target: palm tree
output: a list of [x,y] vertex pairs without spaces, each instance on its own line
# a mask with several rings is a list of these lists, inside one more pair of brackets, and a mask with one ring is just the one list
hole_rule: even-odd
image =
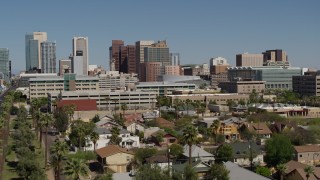
[[312,166],[308,166],[304,168],[304,173],[305,171],[307,180],[309,179],[310,175],[314,172],[314,168]]
[[211,125],[210,127],[211,127],[214,133],[215,137],[215,143],[217,143],[217,138],[218,132],[220,125],[220,121],[219,120],[215,120]]
[[189,117],[189,105],[190,105],[192,101],[189,99],[188,98],[185,102],[187,110],[187,114]]
[[121,104],[121,110],[123,111],[122,118],[124,118],[125,112],[128,108],[127,104],[126,103],[122,103],[124,104]]
[[112,99],[111,101],[115,102],[114,103],[115,108],[114,109],[116,115],[117,106],[117,102],[120,100],[116,99]]
[[276,168],[278,171],[278,175],[280,180],[283,180],[283,175],[287,168],[285,164],[278,164],[276,167]]
[[193,127],[195,126],[190,126],[186,127],[183,131],[183,139],[185,143],[189,145],[189,166],[191,163],[191,151],[193,143],[195,143],[197,139],[197,130]]
[[95,132],[92,132],[90,135],[90,139],[93,143],[94,147],[94,152],[96,148],[96,143],[99,139],[99,134]]
[[111,100],[110,99],[109,97],[105,97],[106,105],[106,110],[109,110],[109,105],[108,107],[109,104],[107,103]]
[[[47,165],[47,158],[48,154],[47,156],[48,150],[48,140],[47,136],[48,132],[48,128],[53,122],[53,118],[51,114],[45,113],[47,114],[42,115],[44,114],[41,115],[40,122],[41,122],[41,126],[45,127],[45,165]],[[40,145],[42,143],[41,141]]]
[[73,180],[80,180],[80,176],[85,177],[87,177],[89,174],[89,169],[88,167],[82,159],[68,159],[66,162],[64,170],[64,174],[71,178]]
[[63,159],[68,152],[68,146],[65,141],[58,141],[52,145],[50,149],[51,155],[50,162],[50,166],[54,168],[55,170],[55,175],[56,173],[57,180],[60,180],[61,167],[61,163]]

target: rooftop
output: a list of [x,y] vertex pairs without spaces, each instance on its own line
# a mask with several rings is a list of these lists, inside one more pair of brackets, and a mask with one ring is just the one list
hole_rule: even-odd
[[132,154],[135,154],[127,149],[123,148],[122,148],[117,145],[109,145],[107,146],[96,150],[96,153],[102,158],[103,158],[119,153],[125,153],[134,155]]

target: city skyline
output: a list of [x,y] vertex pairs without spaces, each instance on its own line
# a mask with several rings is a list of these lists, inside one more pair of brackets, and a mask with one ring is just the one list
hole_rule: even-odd
[[[170,49],[170,53],[180,53],[181,64],[200,63],[209,63],[210,58],[220,56],[226,58],[229,64],[235,66],[236,62],[236,54],[247,52],[254,54],[261,53],[266,50],[281,49],[287,52],[288,58],[292,66],[320,68],[317,62],[320,60],[319,52],[320,48],[320,26],[317,20],[320,16],[320,12],[316,9],[320,6],[320,1],[312,0],[307,2],[299,1],[280,1],[272,0],[265,4],[251,0],[245,0],[240,2],[192,1],[162,1],[156,2],[144,1],[106,2],[102,1],[90,2],[81,0],[76,3],[61,1],[47,2],[37,1],[23,2],[13,0],[1,3],[5,8],[0,14],[4,18],[0,38],[0,48],[8,48],[10,52],[10,59],[12,63],[13,72],[25,70],[25,34],[35,32],[47,32],[48,39],[56,42],[57,60],[67,59],[72,52],[71,40],[75,37],[88,37],[90,40],[88,45],[90,64],[102,65],[105,69],[109,69],[109,49],[114,39],[120,39],[130,46],[141,40],[166,40]],[[49,14],[47,6],[53,11]]]

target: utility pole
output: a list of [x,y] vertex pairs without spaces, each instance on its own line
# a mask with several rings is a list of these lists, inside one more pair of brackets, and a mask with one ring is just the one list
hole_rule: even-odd
[[249,144],[250,156],[250,160],[249,158],[250,162],[250,166],[252,172],[253,170],[253,161],[252,148],[252,143],[251,145],[252,141],[250,140],[249,139]]

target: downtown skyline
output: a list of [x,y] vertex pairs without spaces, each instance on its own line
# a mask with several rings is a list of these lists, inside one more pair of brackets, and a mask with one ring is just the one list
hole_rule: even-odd
[[246,0],[239,2],[227,1],[176,1],[172,2],[167,0],[154,2],[141,0],[137,1],[108,2],[102,1],[91,2],[79,0],[76,4],[59,0],[52,2],[33,1],[23,2],[15,0],[1,3],[5,8],[0,13],[3,18],[0,39],[0,48],[9,48],[13,72],[16,73],[25,69],[25,34],[38,31],[47,32],[48,39],[56,42],[57,60],[68,58],[72,51],[72,37],[88,37],[89,64],[97,64],[109,70],[109,48],[114,40],[122,40],[129,45],[134,45],[137,40],[167,40],[171,53],[180,53],[181,59],[181,64],[202,63],[209,63],[209,58],[220,56],[226,58],[231,65],[236,65],[236,55],[246,52],[253,53],[261,53],[269,49],[281,49],[287,52],[289,60],[292,66],[313,68],[320,69],[318,62],[320,58],[319,52],[320,48],[320,24],[318,20],[320,13],[316,8],[320,6],[320,1],[312,0],[307,2],[299,1],[279,1],[271,0],[268,4],[251,0]]

